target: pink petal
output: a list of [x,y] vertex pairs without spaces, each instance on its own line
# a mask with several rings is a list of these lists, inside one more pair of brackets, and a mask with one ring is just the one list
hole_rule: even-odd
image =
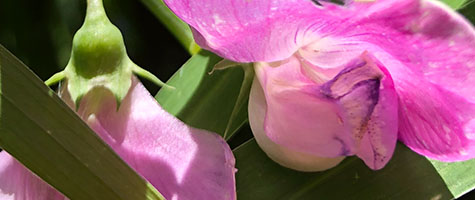
[[[475,157],[475,110],[475,32],[473,26],[461,16],[440,2],[431,0],[379,0],[371,2],[349,1],[346,7],[323,2],[323,7],[312,5],[310,1],[281,1],[277,0],[255,1],[168,0],[167,3],[174,12],[194,28],[198,42],[213,51],[229,59],[244,62],[254,62],[285,61],[292,60],[291,55],[299,55],[311,65],[318,67],[314,74],[302,69],[308,78],[320,83],[325,79],[330,79],[337,75],[342,66],[366,51],[375,57],[387,70],[393,79],[399,98],[399,139],[417,152],[439,160],[450,161],[465,160]],[[301,149],[310,149],[310,146],[326,141],[333,145],[329,138],[321,138],[320,142],[310,142],[308,136],[304,136],[300,139],[290,136],[275,136],[296,146],[302,141]],[[294,105],[298,108],[316,109],[307,93],[291,93],[303,89],[294,87],[293,90],[281,89],[288,96],[294,95],[302,101],[308,100],[308,105]],[[329,156],[337,150],[333,148],[326,148]],[[315,74],[324,74],[325,77],[315,80]],[[334,108],[329,106],[324,108],[329,111]],[[279,125],[283,129],[290,125]],[[331,113],[328,120],[334,119]],[[296,75],[299,81],[304,80]],[[296,124],[300,122],[288,121]],[[261,84],[266,87],[260,78]]]
[[[267,105],[266,117],[263,125],[268,137],[274,142],[296,151],[310,154],[320,157],[336,157],[348,154],[341,149],[353,149],[347,145],[352,145],[351,139],[347,133],[345,126],[341,123],[341,119],[338,113],[338,107],[334,102],[328,99],[316,89],[317,85],[309,78],[302,73],[301,64],[297,57],[292,57],[288,60],[270,64],[264,63],[260,63],[255,66],[256,74],[265,94]],[[248,114],[253,115],[252,111]]]
[[[351,62],[336,76],[322,85],[319,80],[307,75],[313,73],[304,69],[306,64],[294,56],[288,60],[269,64],[259,62],[256,66],[257,76],[263,88],[267,105],[264,126],[265,133],[271,141],[290,150],[320,157],[330,158],[357,154],[373,169],[380,169],[387,163],[393,153],[397,137],[397,98],[392,80],[384,67],[370,56],[366,54]],[[258,113],[249,109],[251,123],[254,132],[258,129],[255,117]],[[310,71],[319,68],[311,67]]]
[[[234,175],[235,171],[234,164],[234,157],[228,145],[219,135],[203,130],[193,128],[188,126],[162,109],[156,101],[135,77],[130,90],[117,112],[115,100],[111,94],[104,95],[105,99],[95,114],[89,115],[88,110],[95,107],[89,103],[89,97],[98,95],[93,92],[88,95],[82,103],[78,112],[96,132],[103,139],[133,168],[154,186],[168,199],[208,199],[212,200],[235,199],[236,195]],[[98,93],[105,92],[99,89]]]
[[318,67],[320,71],[332,75],[341,69],[340,65],[353,59],[355,55],[368,51],[382,63],[386,68],[393,79],[399,98],[399,139],[415,151],[432,158],[444,161],[457,161],[470,159],[475,157],[475,79],[475,32],[473,26],[458,14],[443,4],[436,1],[416,0],[380,0],[370,3],[355,2],[346,8],[328,4],[324,5],[326,9],[341,14],[341,23],[328,35],[300,48],[299,54],[312,64]]
[[399,119],[399,139],[416,152],[438,160],[447,161],[457,161],[475,158],[475,31],[472,25],[448,7],[437,1],[413,1],[407,0],[401,1],[383,0],[378,3],[354,6],[360,10],[366,5],[366,10],[354,16],[357,25],[354,30],[359,29],[359,34],[353,33],[353,40],[366,42],[366,44],[359,44],[361,48],[372,52],[387,68],[394,80],[396,89],[400,100]]
[[[138,80],[134,76],[132,86],[117,112],[116,100],[108,90],[101,88],[94,89],[83,98],[78,113],[96,132],[103,139],[112,147],[118,155],[155,187],[168,199],[192,199],[229,200],[236,199],[234,157],[228,145],[219,135],[203,130],[193,128],[188,126],[162,109],[159,105]],[[0,152],[0,200],[57,199],[64,199],[64,197],[30,172],[5,152]],[[64,101],[74,108],[68,93],[63,91],[62,97]]]
[[254,0],[250,1],[238,0],[165,0],[165,2],[175,14],[190,25],[194,30],[195,39],[199,45],[216,53],[221,56],[231,60],[242,62],[269,61],[273,61],[285,59],[289,57],[302,46],[315,38],[311,35],[314,30],[323,28],[332,24],[333,13],[324,13],[323,8],[318,6],[310,0]]
[[22,165],[6,152],[2,151],[0,154],[0,200],[61,200],[66,199],[62,194],[58,192],[39,178],[37,177],[26,168]]
[[297,151],[275,143],[267,137],[267,135],[264,129],[264,122],[267,108],[267,104],[264,92],[258,80],[256,78],[253,82],[250,94],[249,105],[248,111],[253,114],[249,116],[249,121],[252,131],[257,143],[270,158],[281,165],[285,167],[301,171],[311,172],[318,171],[322,171],[333,167],[340,163],[346,156],[343,156],[332,158],[319,157],[314,155]]

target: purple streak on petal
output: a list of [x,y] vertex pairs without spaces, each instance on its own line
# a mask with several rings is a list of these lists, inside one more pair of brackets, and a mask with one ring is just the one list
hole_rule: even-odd
[[397,117],[397,97],[393,82],[386,69],[376,60],[371,56],[366,53],[361,57],[353,61],[333,79],[322,85],[321,92],[327,96],[336,100],[337,104],[341,106],[341,114],[343,121],[351,131],[352,136],[358,147],[351,152],[362,158],[369,167],[376,170],[384,167],[391,157],[394,150],[397,138],[397,128],[398,124]]
[[288,60],[274,63],[256,63],[256,74],[263,88],[267,104],[267,108],[264,128],[269,139],[276,143],[292,150],[323,157],[331,157],[353,155],[358,155],[373,169],[380,169],[389,161],[394,150],[397,138],[397,113],[398,103],[392,79],[386,69],[370,55],[366,53],[351,62],[336,76],[322,85],[317,84],[314,77],[308,77],[307,74],[313,74],[308,70],[302,70],[303,62],[298,56],[293,57]]
[[334,31],[335,35],[318,40],[299,51],[301,55],[317,66],[325,68],[337,67],[339,63],[347,62],[352,59],[352,55],[365,51],[372,53],[386,68],[394,80],[395,87],[400,99],[399,120],[399,139],[416,152],[442,161],[457,161],[470,159],[475,157],[475,86],[475,31],[472,25],[451,9],[437,1],[415,0],[379,0],[372,3],[364,3],[356,2],[349,7],[350,12],[340,12],[343,8],[331,5],[325,8],[337,10],[348,22],[343,28]]
[[32,173],[6,152],[2,151],[0,154],[0,200],[62,200],[67,199],[60,193],[47,184]]
[[470,159],[475,157],[475,139],[474,135],[475,113],[475,72],[475,31],[472,25],[451,9],[439,2],[433,1],[383,1],[373,4],[367,4],[367,9],[352,19],[358,22],[348,34],[353,40],[366,42],[359,46],[373,53],[387,68],[394,80],[399,99],[399,117],[400,125],[399,139],[416,152],[438,160],[447,161],[458,161]]
[[335,14],[330,12],[324,12],[322,7],[315,5],[311,0],[254,0],[250,1],[238,0],[165,0],[165,2],[175,14],[190,25],[194,30],[195,39],[199,45],[218,54],[219,55],[228,59],[241,62],[272,61],[282,60],[289,57],[302,46],[310,42],[315,39],[314,31],[331,25]]
[[[368,51],[377,58],[393,77],[396,90],[400,97],[400,139],[415,151],[433,158],[446,161],[465,160],[475,157],[474,148],[475,112],[473,108],[475,103],[475,32],[472,25],[461,16],[440,2],[425,0],[379,0],[372,2],[353,2],[344,7],[322,2],[323,8],[298,1],[247,1],[237,6],[233,4],[238,1],[215,1],[207,0],[190,2],[185,0],[177,1],[169,0],[168,5],[200,33],[202,46],[207,42],[208,48],[230,59],[245,62],[283,60],[296,51],[311,64],[317,67],[334,70],[363,52]],[[212,25],[217,25],[211,16],[216,13],[225,16],[225,23],[219,23],[220,28],[214,29]],[[252,4],[255,10],[245,7]],[[241,26],[244,22],[249,22],[248,26]],[[225,13],[239,13],[234,16]],[[226,34],[218,34],[221,29]],[[431,100],[426,96],[435,96]]]

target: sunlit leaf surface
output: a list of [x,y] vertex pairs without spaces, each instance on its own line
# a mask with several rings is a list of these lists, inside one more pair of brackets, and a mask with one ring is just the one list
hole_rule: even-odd
[[461,8],[469,2],[473,0],[440,0],[450,6],[451,8],[455,9],[459,9]]

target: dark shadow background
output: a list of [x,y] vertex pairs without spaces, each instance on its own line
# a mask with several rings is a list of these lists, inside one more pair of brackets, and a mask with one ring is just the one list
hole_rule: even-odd
[[[65,67],[69,59],[72,39],[74,34],[82,24],[85,14],[86,0],[0,0],[0,43],[8,49],[34,71],[41,79],[45,80]],[[136,0],[104,0],[106,11],[110,19],[122,31],[129,56],[134,62],[158,76],[161,80],[165,81],[190,57],[177,41],[141,2]],[[156,94],[159,88],[147,81],[142,81],[152,94]],[[475,191],[459,198],[465,200],[475,200]]]

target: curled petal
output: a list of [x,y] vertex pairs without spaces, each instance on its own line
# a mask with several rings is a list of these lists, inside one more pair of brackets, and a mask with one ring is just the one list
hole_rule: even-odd
[[314,155],[293,150],[284,146],[275,143],[269,139],[264,129],[264,121],[267,109],[266,99],[264,95],[264,92],[258,80],[255,79],[252,85],[249,102],[249,122],[256,140],[258,144],[271,159],[283,166],[301,171],[322,171],[333,167],[340,163],[345,157],[343,156],[333,158],[319,157]]
[[349,62],[355,56],[365,51],[369,52],[380,61],[392,77],[399,99],[399,139],[416,152],[438,160],[447,161],[458,161],[470,159],[475,157],[475,108],[475,31],[472,25],[461,16],[440,2],[424,0],[379,0],[372,2],[356,2],[345,8],[333,5],[326,5],[326,9],[341,13],[341,18],[347,21],[340,29],[336,28],[331,35],[323,37],[300,49],[299,54],[322,71],[333,74],[341,69],[339,64]]
[[[162,109],[156,101],[136,78],[134,77],[128,94],[117,111],[116,102],[112,95],[104,94],[104,99],[95,114],[89,114],[87,109],[91,109],[90,98],[99,96],[93,92],[86,96],[81,104],[78,112],[96,132],[103,139],[109,144],[120,157],[161,192],[166,199],[214,199],[219,200],[224,199],[231,200],[236,198],[234,174],[234,157],[228,145],[219,135],[203,130],[193,128],[188,126]],[[105,90],[98,90],[98,94]]]
[[[287,60],[269,65],[266,63],[255,64],[256,74],[265,95],[267,107],[264,123],[264,129],[269,139],[278,144],[296,151],[314,155],[320,157],[337,157],[347,155],[347,149],[353,149],[353,143],[338,113],[338,106],[330,99],[321,94],[317,85],[303,73],[299,59],[295,56]],[[250,115],[254,114],[251,110]]]
[[[286,61],[270,64],[260,63],[256,65],[256,70],[265,98],[265,122],[259,122],[259,106],[255,106],[258,93],[252,91],[249,110],[251,125],[258,142],[270,157],[285,166],[289,163],[303,163],[284,154],[291,151],[310,156],[336,159],[342,156],[357,155],[363,159],[372,169],[381,169],[391,157],[397,140],[397,97],[392,80],[387,71],[381,64],[365,53],[359,58],[347,64],[339,74],[321,86],[315,77],[320,73],[313,73],[311,69],[305,70],[305,65],[297,57],[293,57]],[[309,164],[316,158],[311,158],[306,165],[298,166],[307,170],[313,167],[317,168],[320,163]],[[282,156],[276,156],[278,151],[284,152]],[[267,137],[259,136],[264,132]],[[258,126],[263,126],[263,131]],[[308,77],[308,74],[316,75]]]
[[474,27],[461,16],[440,2],[423,0],[419,1],[406,0],[402,1],[383,0],[378,3],[357,6],[366,6],[366,13],[360,12],[356,18],[361,33],[357,34],[353,33],[352,40],[363,41],[361,47],[373,53],[386,67],[394,80],[399,99],[399,139],[416,152],[437,160],[448,161],[458,161],[470,159],[475,157],[475,94],[475,32]]
[[361,58],[356,59],[347,65],[348,66],[334,78],[326,83],[322,87],[322,92],[331,98],[335,99],[337,103],[341,108],[340,112],[344,122],[349,128],[357,147],[354,153],[364,160],[369,167],[376,170],[383,168],[392,156],[396,144],[398,123],[397,116],[398,100],[392,79],[384,66],[367,53],[364,53]]

